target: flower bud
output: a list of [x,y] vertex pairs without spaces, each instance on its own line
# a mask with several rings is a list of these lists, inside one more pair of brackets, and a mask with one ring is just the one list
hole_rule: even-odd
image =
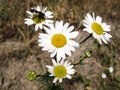
[[28,79],[31,80],[35,80],[36,76],[36,73],[32,71],[33,72],[29,72],[27,76]]

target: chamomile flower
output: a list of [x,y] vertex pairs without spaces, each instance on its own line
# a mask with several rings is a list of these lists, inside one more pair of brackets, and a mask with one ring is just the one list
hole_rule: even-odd
[[105,73],[102,73],[102,77],[104,80],[107,76]]
[[48,11],[46,7],[38,6],[36,7],[31,8],[31,10],[30,11],[26,11],[27,13],[28,15],[29,13],[29,18],[26,18],[25,20],[25,24],[30,25],[35,24],[35,29],[37,32],[38,28],[43,29],[44,26],[46,26],[44,25],[49,26],[50,23],[53,23],[53,20],[50,19],[54,17],[53,16],[52,14],[54,14],[50,11]]
[[106,42],[111,40],[109,39],[113,37],[109,34],[107,32],[111,31],[110,27],[112,26],[105,24],[107,23],[102,22],[102,18],[99,16],[98,15],[95,19],[95,16],[93,12],[93,16],[88,13],[85,17],[84,21],[83,19],[83,25],[86,27],[82,30],[89,32],[88,33],[92,34],[94,38],[95,38],[100,42],[98,43],[102,44],[102,41],[107,44],[109,42]]
[[76,31],[72,32],[72,31],[74,28],[74,26],[70,26],[69,28],[69,23],[67,23],[63,24],[63,21],[56,21],[55,23],[55,27],[54,24],[52,24],[49,26],[50,28],[45,27],[44,29],[47,33],[48,34],[41,33],[39,34],[39,38],[38,40],[39,46],[44,47],[41,49],[45,51],[46,50],[52,54],[49,56],[54,57],[56,55],[57,60],[60,61],[60,59],[65,59],[66,57],[66,55],[71,56],[71,52],[76,50],[74,49],[80,45],[72,39],[74,39],[74,38],[78,36],[79,33]]
[[112,73],[113,71],[113,67],[109,67],[109,72]]
[[71,63],[67,61],[64,61],[63,59],[60,61],[55,61],[53,58],[52,60],[53,66],[47,65],[46,66],[48,69],[49,74],[50,72],[50,76],[54,76],[55,77],[53,81],[53,83],[56,83],[58,79],[59,83],[61,83],[64,78],[72,79],[70,78],[72,78],[71,75],[73,75],[75,73],[75,69],[73,69],[73,65],[71,65]]

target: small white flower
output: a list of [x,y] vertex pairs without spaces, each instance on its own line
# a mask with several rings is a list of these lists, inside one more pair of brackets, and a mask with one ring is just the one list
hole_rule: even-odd
[[110,73],[114,72],[113,71],[113,67],[110,67],[109,70]]
[[85,17],[84,21],[83,19],[83,25],[86,27],[82,30],[89,32],[88,33],[92,34],[94,38],[95,38],[100,42],[98,43],[102,44],[102,41],[107,44],[109,42],[106,42],[111,40],[109,39],[113,37],[109,34],[107,32],[111,31],[110,27],[112,26],[105,24],[107,23],[102,22],[102,18],[99,16],[98,15],[95,19],[95,16],[93,12],[93,16],[88,13]]
[[107,76],[105,73],[102,73],[102,77],[104,80]]
[[54,57],[56,55],[58,61],[60,61],[60,59],[65,59],[66,57],[66,55],[71,56],[71,52],[74,51],[75,51],[75,47],[77,47],[80,45],[72,39],[74,39],[74,38],[78,36],[79,33],[76,31],[72,32],[72,31],[74,28],[74,26],[70,26],[69,28],[69,23],[65,23],[63,26],[63,21],[56,21],[55,23],[55,27],[52,23],[49,27],[50,27],[49,29],[45,27],[44,29],[46,30],[47,34],[41,33],[40,32],[38,42],[40,47],[41,46],[43,47],[42,50],[46,50],[52,54],[49,56]]
[[48,69],[49,74],[50,72],[50,76],[54,76],[55,77],[53,81],[53,83],[56,83],[57,79],[58,80],[60,84],[64,78],[72,79],[70,78],[72,78],[71,75],[75,73],[75,70],[73,69],[73,65],[71,65],[71,63],[67,61],[64,61],[63,59],[60,61],[55,61],[53,58],[52,60],[53,66],[47,65],[46,66]]
[[38,6],[36,7],[31,8],[31,10],[30,11],[26,11],[27,13],[28,15],[29,13],[29,18],[26,18],[25,20],[25,24],[30,25],[35,24],[35,31],[39,30],[38,29],[38,28],[43,29],[44,26],[46,26],[44,25],[49,26],[49,24],[53,23],[53,20],[50,19],[54,17],[53,16],[52,14],[54,14],[50,11],[48,11],[46,7]]

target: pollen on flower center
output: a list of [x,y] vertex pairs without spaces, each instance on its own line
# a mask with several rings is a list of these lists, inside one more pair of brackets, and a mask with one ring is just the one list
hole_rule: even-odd
[[103,34],[103,29],[101,25],[95,22],[92,24],[92,28],[95,33],[99,35]]
[[37,13],[33,16],[33,21],[37,24],[38,23],[42,23],[45,19],[45,15],[43,13],[39,12]]
[[66,43],[66,37],[64,35],[60,34],[55,34],[52,38],[52,43],[55,47],[59,48],[63,47]]
[[55,67],[53,71],[54,75],[59,78],[64,78],[66,76],[67,72],[66,68],[64,66],[60,65],[59,65]]

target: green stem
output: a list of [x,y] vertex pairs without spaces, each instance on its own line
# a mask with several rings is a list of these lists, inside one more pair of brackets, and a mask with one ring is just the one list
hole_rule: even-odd
[[79,43],[80,44],[81,44],[91,37],[92,35],[91,33],[89,36],[84,39],[84,40]]
[[87,58],[86,54],[84,57],[80,57],[80,58],[79,62],[78,62],[72,65],[76,65],[81,64],[82,61],[86,58]]

